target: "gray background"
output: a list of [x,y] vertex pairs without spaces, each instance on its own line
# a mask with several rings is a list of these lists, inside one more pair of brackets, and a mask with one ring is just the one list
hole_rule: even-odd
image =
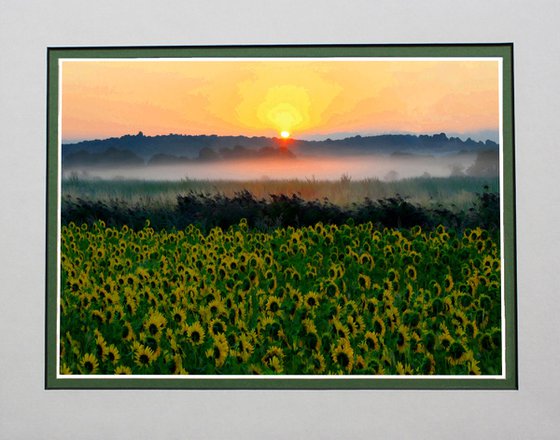
[[[153,439],[398,438],[560,438],[560,405],[559,256],[558,135],[560,62],[559,4],[555,1],[404,1],[276,0],[269,2],[241,0],[197,1],[0,1],[0,9],[0,147],[1,187],[0,232],[1,315],[0,322],[0,439]],[[52,46],[181,45],[307,43],[396,43],[515,42],[515,110],[516,126],[519,332],[519,391],[358,391],[43,391],[44,346],[46,89],[46,47]]]

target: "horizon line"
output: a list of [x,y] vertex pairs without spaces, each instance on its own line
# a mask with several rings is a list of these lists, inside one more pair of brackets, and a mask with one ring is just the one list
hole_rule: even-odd
[[[448,139],[457,138],[464,142],[470,139],[475,142],[483,142],[490,141],[499,144],[499,139],[493,139],[487,134],[495,132],[497,136],[500,130],[484,129],[478,132],[456,133],[448,133],[444,131],[427,133],[405,132],[407,131],[398,132],[356,133],[344,132],[327,135],[319,134],[300,137],[288,137],[289,141],[321,142],[326,141],[339,141],[359,137],[366,138],[370,137],[393,136],[414,136],[418,137],[425,136],[434,136],[444,134]],[[86,138],[61,139],[61,144],[71,145],[84,142],[103,141],[111,139],[119,139],[125,137],[136,137],[141,136],[150,138],[170,136],[197,137],[243,137],[251,139],[258,138],[285,140],[278,135],[274,136],[238,134],[204,134],[174,133],[146,135],[141,130],[134,134],[128,133],[117,136]]]

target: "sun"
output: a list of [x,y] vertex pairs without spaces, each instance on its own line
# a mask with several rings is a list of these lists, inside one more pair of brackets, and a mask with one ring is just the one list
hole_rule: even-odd
[[290,137],[290,132],[286,131],[282,131],[280,134],[282,138],[286,139]]

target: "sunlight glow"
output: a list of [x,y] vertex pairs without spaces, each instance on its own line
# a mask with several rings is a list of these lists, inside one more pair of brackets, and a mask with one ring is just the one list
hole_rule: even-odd
[[286,139],[290,137],[290,133],[287,131],[282,131],[280,134],[282,138]]
[[274,136],[283,131],[298,133],[298,137],[315,136],[327,137],[338,134],[407,132],[412,133],[461,133],[495,130],[499,123],[498,65],[496,61],[463,60],[457,61],[417,60],[392,61],[373,59],[366,61],[279,60],[271,61],[196,61],[179,59],[162,61],[95,60],[87,61],[65,60],[62,65],[62,139],[96,139],[141,132],[148,136],[173,133],[197,135],[201,134],[263,136]]

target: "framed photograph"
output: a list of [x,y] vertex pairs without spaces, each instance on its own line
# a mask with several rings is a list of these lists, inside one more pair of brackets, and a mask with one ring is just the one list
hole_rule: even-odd
[[517,389],[514,136],[512,44],[465,44],[461,45],[410,45],[49,48],[48,52],[46,388],[269,389]]

